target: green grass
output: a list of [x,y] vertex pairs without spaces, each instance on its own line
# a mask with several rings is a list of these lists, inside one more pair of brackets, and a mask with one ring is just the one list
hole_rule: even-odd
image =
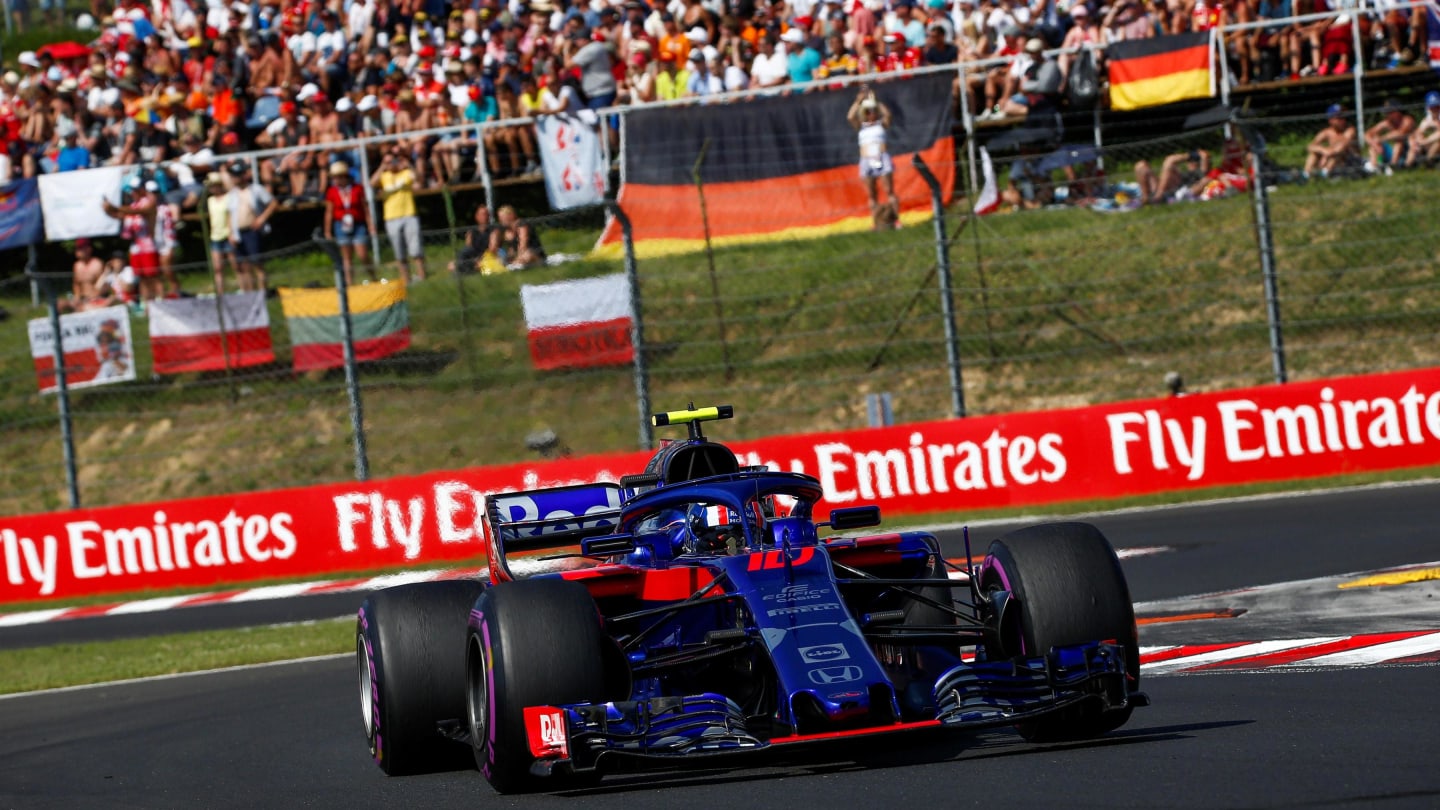
[[0,670],[7,674],[0,682],[0,694],[5,694],[260,663],[354,651],[354,618],[166,635],[143,638],[69,644],[0,651]]
[[[1180,370],[1194,391],[1268,383],[1272,374],[1250,200],[1237,198],[1212,203],[1149,208],[1126,215],[1060,210],[990,217],[960,231],[958,209],[950,215],[955,296],[966,400],[972,415],[1075,406],[1160,394],[1163,373]],[[927,224],[892,232],[716,249],[717,309],[705,253],[640,260],[653,408],[692,402],[732,402],[740,418],[715,429],[721,439],[864,427],[866,393],[890,392],[899,423],[948,416],[945,350],[935,290],[932,230]],[[520,273],[457,280],[441,273],[450,247],[430,245],[429,265],[437,277],[411,289],[413,347],[406,354],[362,369],[371,473],[377,477],[532,460],[525,434],[549,427],[575,455],[635,448],[637,421],[630,367],[542,374],[531,367],[519,297],[520,285],[621,271],[620,261],[592,258]],[[348,410],[340,373],[296,375],[289,371],[288,337],[277,302],[270,307],[277,364],[230,379],[220,374],[150,380],[144,320],[134,320],[139,382],[75,393],[73,401],[82,502],[88,505],[137,502],[344,480],[353,475]],[[1434,365],[1440,360],[1434,333],[1440,318],[1440,292],[1431,263],[1440,239],[1426,218],[1440,195],[1432,174],[1420,173],[1361,181],[1279,187],[1271,197],[1291,379]],[[0,303],[18,316],[0,326],[0,438],[8,458],[0,468],[0,515],[63,508],[65,491],[54,399],[36,395],[22,320],[40,315],[13,289]],[[330,284],[331,272],[324,258],[311,253],[270,264],[276,285]],[[543,235],[550,251],[581,252],[594,243],[598,222],[569,219],[547,223]],[[196,290],[209,286],[200,274],[185,281]]]

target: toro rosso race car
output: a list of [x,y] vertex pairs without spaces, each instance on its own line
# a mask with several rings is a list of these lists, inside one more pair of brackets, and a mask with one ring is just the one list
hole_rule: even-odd
[[466,767],[471,756],[495,790],[515,792],[600,773],[609,763],[625,759],[676,762],[826,740],[931,728],[970,729],[1010,725],[1029,740],[1084,739],[1120,727],[1147,699],[1139,690],[1139,662],[1132,602],[1114,551],[1098,530],[1081,522],[1038,525],[1000,537],[976,566],[967,551],[964,566],[947,564],[933,535],[921,531],[849,536],[881,520],[875,505],[833,509],[822,523],[813,519],[822,486],[808,475],[741,467],[732,451],[703,437],[701,422],[731,417],[729,406],[695,409],[656,415],[656,425],[688,425],[688,439],[663,445],[641,474],[606,483],[495,495],[486,501],[489,578],[404,585],[372,593],[360,608],[357,630],[358,683],[365,729],[375,762],[389,775]]

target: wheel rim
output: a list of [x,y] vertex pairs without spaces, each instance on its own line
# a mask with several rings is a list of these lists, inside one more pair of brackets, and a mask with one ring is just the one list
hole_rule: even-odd
[[367,736],[372,736],[374,732],[374,723],[373,682],[371,676],[371,660],[368,646],[364,637],[363,633],[357,633],[357,646],[356,657],[361,710]]
[[483,646],[478,639],[472,639],[470,654],[470,662],[466,705],[469,730],[473,747],[477,750],[483,749],[486,743],[488,726],[488,696],[487,663]]

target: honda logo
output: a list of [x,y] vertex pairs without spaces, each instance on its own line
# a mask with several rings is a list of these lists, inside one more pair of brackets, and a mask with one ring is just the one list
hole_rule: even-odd
[[807,673],[810,680],[817,685],[830,685],[855,681],[863,678],[863,672],[859,666],[838,666],[813,669]]

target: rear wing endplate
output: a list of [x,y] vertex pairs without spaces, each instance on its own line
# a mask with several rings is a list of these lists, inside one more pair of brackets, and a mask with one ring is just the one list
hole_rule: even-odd
[[613,533],[619,522],[623,491],[617,483],[597,483],[491,495],[486,498],[485,511],[499,564],[509,574],[504,558],[516,552],[531,552],[577,545],[583,538]]

